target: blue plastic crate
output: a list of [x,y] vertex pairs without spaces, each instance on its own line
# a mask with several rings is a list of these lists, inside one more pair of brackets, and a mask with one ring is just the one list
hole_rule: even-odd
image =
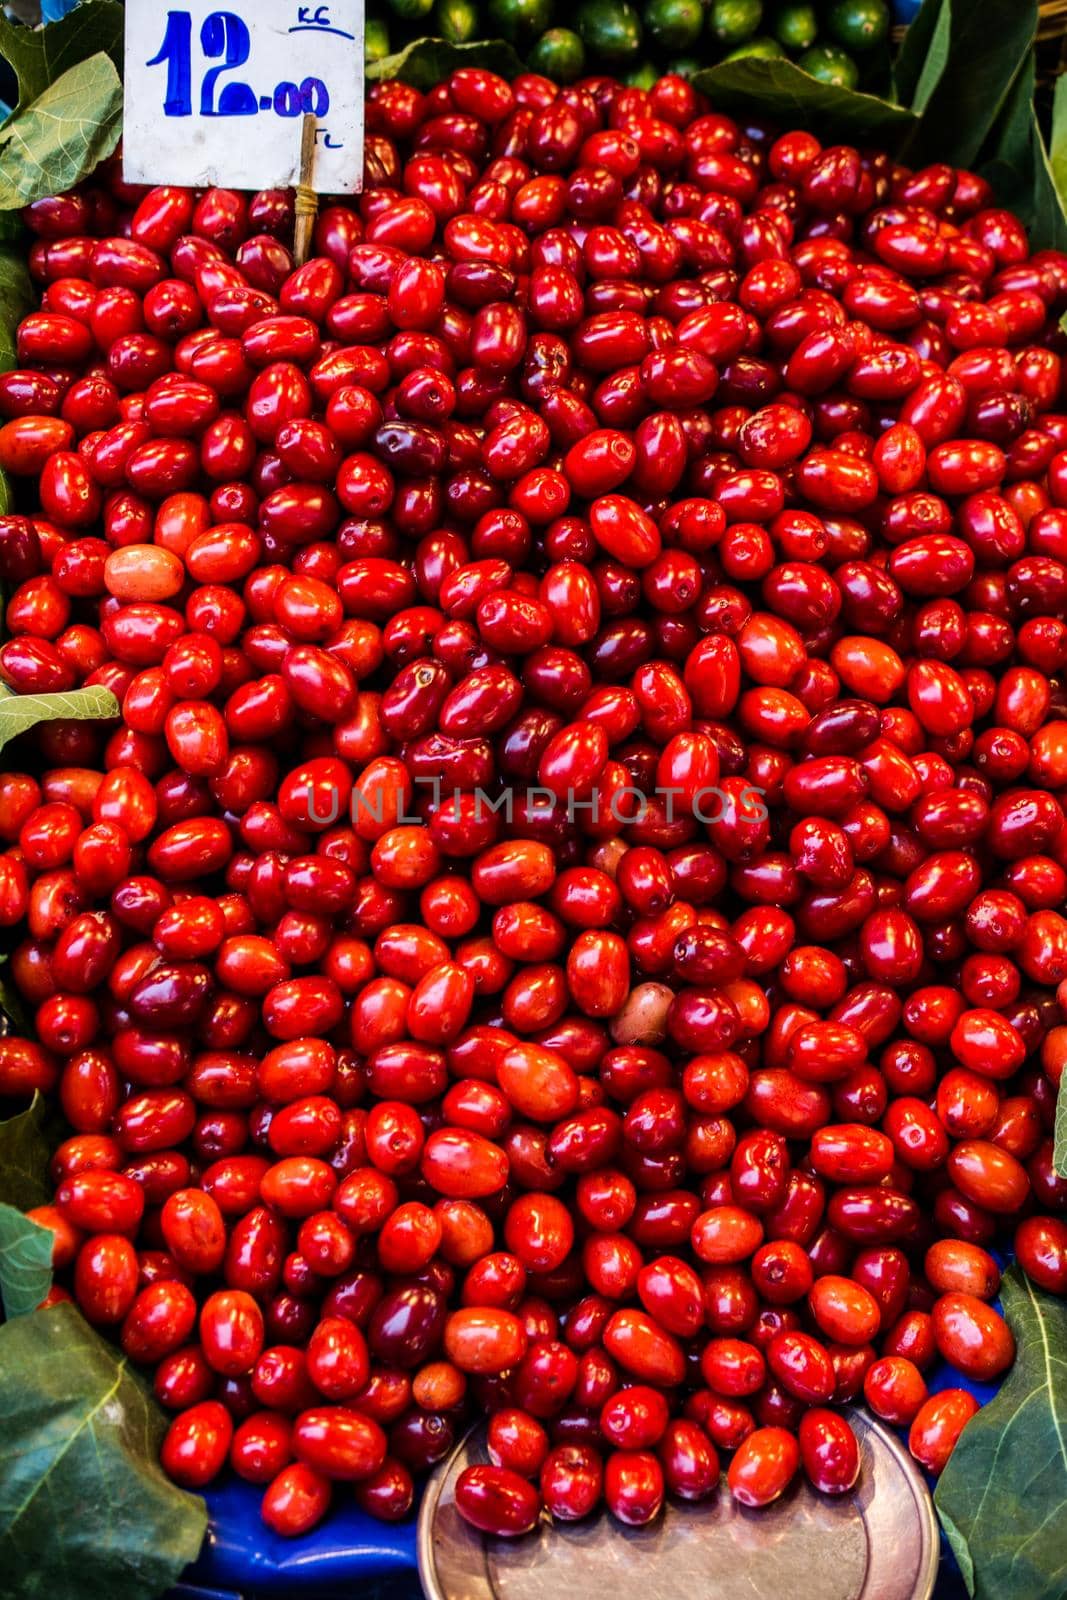
[[370,1600],[370,1585],[397,1599],[419,1593],[415,1544],[416,1511],[401,1524],[391,1525],[375,1520],[355,1506],[343,1485],[338,1486],[335,1507],[324,1523],[297,1541],[279,1537],[263,1524],[258,1511],[263,1489],[232,1479],[206,1493],[211,1518],[208,1536],[198,1562],[186,1572],[184,1584],[168,1600],[234,1600],[234,1596],[289,1596],[298,1588],[301,1595],[323,1600],[350,1595],[357,1584],[361,1600]]

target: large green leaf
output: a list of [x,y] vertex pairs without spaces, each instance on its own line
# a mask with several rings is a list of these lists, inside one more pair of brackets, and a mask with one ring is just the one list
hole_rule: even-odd
[[524,70],[519,58],[510,44],[500,40],[475,41],[465,44],[452,44],[444,40],[428,37],[414,41],[402,50],[366,65],[367,81],[381,81],[397,79],[420,89],[428,89],[461,67],[483,67],[498,73],[510,80]]
[[49,194],[59,193],[77,184],[116,148],[120,133],[122,104],[122,85],[111,59],[102,51],[68,70],[31,103],[0,127],[0,210],[13,210]]
[[[1014,211],[1027,228],[1034,248],[1067,249],[1067,221],[1062,198],[1064,190],[1058,189],[1052,163],[1034,108],[1035,68],[1032,52],[1023,60],[984,146],[980,170],[993,186],[999,201]],[[1065,154],[1064,101],[1060,95],[1060,127],[1053,126],[1054,140],[1062,166]]]
[[0,1329],[0,1434],[4,1442],[4,1467],[0,1477],[0,1569],[5,1600],[152,1600],[170,1587],[199,1550],[207,1523],[204,1502],[169,1483],[157,1461],[166,1423],[145,1382],[116,1348],[101,1338],[69,1303],[10,1322]]
[[894,93],[900,103],[908,105],[921,116],[947,65],[951,34],[951,0],[925,0],[920,11],[908,27],[893,68]]
[[10,64],[18,81],[20,107],[27,106],[68,69],[99,52],[107,53],[118,70],[122,68],[124,8],[117,0],[84,0],[63,18],[43,28],[34,29],[0,17],[0,56]]
[[44,1131],[46,1100],[37,1092],[27,1110],[0,1123],[0,1202],[23,1209],[41,1204],[48,1200],[50,1192],[47,1183],[48,1145]]
[[[930,36],[930,48],[945,54],[943,67],[925,103],[920,127],[906,148],[907,159],[943,162],[965,167],[973,165],[998,117],[1023,62],[1031,50],[1037,27],[1037,0],[949,0],[945,7],[950,19],[947,47],[939,17]],[[922,82],[922,73],[915,80],[916,95]],[[905,76],[911,77],[914,69],[906,65]]]
[[1061,1600],[1067,1589],[1067,1519],[1063,1511],[1067,1473],[1067,1312],[1062,1301],[1038,1292],[1015,1266],[1005,1276],[1002,1287],[1003,1310],[1017,1341],[1018,1356],[995,1398],[968,1423],[938,1483],[934,1503],[974,1600]]
[[1031,105],[1031,136],[1034,153],[1035,187],[1030,228],[1031,241],[1035,248],[1049,248],[1062,251],[1067,250],[1067,213],[1064,206],[1064,192],[1058,188],[1035,108]]
[[51,1233],[22,1214],[24,1209],[46,1202],[50,1193],[47,1182],[48,1146],[44,1130],[46,1101],[37,1093],[27,1111],[0,1123],[0,1297],[8,1319],[34,1310],[47,1294],[52,1282],[51,1258],[52,1242]]
[[96,720],[117,717],[120,710],[119,703],[111,691],[99,685],[66,692],[16,695],[0,688],[0,750],[8,742],[39,723],[58,720]]
[[1049,152],[1050,164],[1054,181],[1061,194],[1067,194],[1067,76],[1060,75],[1056,81],[1053,103]]
[[[15,331],[20,320],[33,306],[35,299],[25,261],[25,252],[18,246],[0,245],[0,372],[10,370],[16,363]],[[11,495],[6,475],[0,470],[0,515],[4,515],[10,509]],[[0,220],[13,214],[0,211]]]
[[0,246],[0,371],[6,371],[15,365],[15,330],[19,321],[31,308],[34,302],[34,295],[25,262],[25,252],[18,247]]
[[1067,1091],[1062,1091],[1057,1094],[1056,1116],[1055,1121],[1053,1167],[1059,1177],[1067,1177]]
[[7,1319],[32,1313],[47,1295],[52,1283],[52,1234],[12,1206],[0,1202],[0,1296]]
[[1032,221],[1036,176],[1032,130],[1032,111],[1036,77],[1032,53],[1022,63],[987,138],[982,154],[981,172],[994,187],[1000,201],[1015,211],[1026,224]]
[[693,85],[708,95],[716,110],[753,112],[780,121],[783,126],[798,126],[843,136],[852,136],[866,144],[892,141],[915,126],[916,120],[910,109],[871,95],[822,83],[785,58],[743,57],[701,70],[693,76]]

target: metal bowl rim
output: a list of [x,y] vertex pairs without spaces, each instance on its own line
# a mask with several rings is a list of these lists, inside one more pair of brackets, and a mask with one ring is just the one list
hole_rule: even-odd
[[[843,1414],[875,1435],[887,1449],[912,1488],[924,1557],[911,1600],[931,1600],[936,1582],[940,1557],[940,1535],[932,1497],[921,1472],[897,1435],[869,1413],[853,1407],[844,1407]],[[474,1423],[460,1438],[429,1478],[421,1501],[416,1532],[416,1549],[419,1577],[427,1600],[450,1600],[438,1583],[433,1548],[434,1517],[441,1493],[456,1459],[466,1447],[471,1437],[485,1426],[484,1421]]]

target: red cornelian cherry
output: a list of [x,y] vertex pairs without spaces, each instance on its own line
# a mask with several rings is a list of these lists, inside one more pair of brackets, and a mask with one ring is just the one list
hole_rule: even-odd
[[169,1420],[161,1461],[178,1483],[199,1490],[227,1469],[260,1486],[266,1526],[298,1538],[346,1496],[387,1521],[408,1515],[419,1479],[487,1412],[489,1456],[457,1481],[459,1513],[491,1536],[607,1511],[632,1527],[719,1486],[754,1509],[783,1496],[800,1469],[820,1494],[846,1494],[858,1480],[857,1440],[834,1406],[863,1399],[936,1475],[978,1405],[966,1389],[927,1390],[939,1358],[974,1380],[995,1381],[1014,1359],[1013,1332],[994,1306],[1005,1248],[1042,1291],[1067,1294],[1067,1190],[1054,1165],[1055,1102],[1067,1060],[1067,716],[1067,425],[1061,407],[1067,255],[1039,252],[976,176],[737,123],[673,73],[646,91],[601,76],[567,87],[466,66],[429,92],[386,81],[368,93],[365,189],[319,212],[309,261],[294,269],[286,196],[163,186],[133,196],[107,162],[73,193],[24,208],[39,303],[16,329],[16,369],[0,375],[0,467],[16,480],[18,509],[0,516],[1,684],[15,695],[109,689],[116,717],[40,724],[12,744],[0,787],[0,927],[34,1037],[0,1037],[0,1098],[53,1097],[70,1130],[51,1158],[54,1287],[149,1373]]

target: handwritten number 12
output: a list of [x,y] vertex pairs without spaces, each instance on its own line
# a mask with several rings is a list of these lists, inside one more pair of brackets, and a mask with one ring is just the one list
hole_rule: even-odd
[[[246,63],[250,52],[250,36],[246,23],[232,12],[213,12],[206,17],[200,32],[200,42],[203,53],[209,59],[225,56],[222,64],[205,72],[201,88],[200,115],[250,115],[257,110],[256,96],[246,84],[236,83],[224,86],[217,111],[214,103],[215,85],[220,74]],[[168,116],[189,116],[192,111],[191,20],[188,12],[172,11],[167,14],[167,25],[160,51],[146,65],[168,64],[168,75],[163,111]]]
[[[205,72],[201,86],[199,111],[202,116],[242,116],[257,113],[260,103],[250,86],[239,81],[223,84],[216,106],[216,84],[221,74],[243,65],[249,59],[251,43],[248,25],[233,12],[221,11],[208,14],[200,31],[200,46],[205,58],[223,61]],[[167,117],[192,115],[192,19],[187,11],[169,11],[162,45],[146,66],[167,65],[167,80],[163,109]],[[307,110],[324,117],[329,107],[329,95],[325,85],[318,78],[305,78],[299,85],[284,82],[275,86],[273,97],[267,101],[280,116],[293,117]]]

